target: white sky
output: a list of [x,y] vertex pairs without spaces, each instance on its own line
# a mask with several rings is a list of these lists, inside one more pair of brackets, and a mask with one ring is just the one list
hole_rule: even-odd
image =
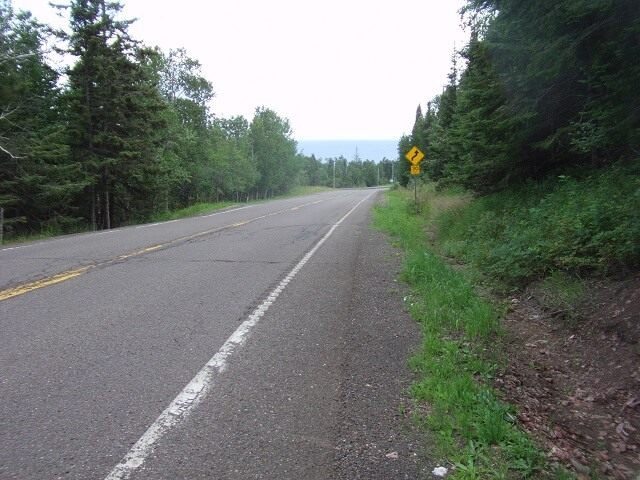
[[[296,140],[327,139],[397,139],[412,129],[418,103],[423,105],[441,91],[450,70],[454,44],[459,49],[469,38],[462,30],[458,11],[464,0],[223,0],[198,1],[194,0],[123,0],[123,19],[138,18],[129,30],[132,36],[150,46],[158,46],[167,53],[169,49],[185,48],[188,55],[202,63],[204,76],[213,84],[216,95],[209,107],[217,116],[243,115],[250,121],[257,106],[272,108],[279,116],[288,118]],[[55,15],[47,0],[12,0],[14,10],[30,10],[42,23],[55,23]]]

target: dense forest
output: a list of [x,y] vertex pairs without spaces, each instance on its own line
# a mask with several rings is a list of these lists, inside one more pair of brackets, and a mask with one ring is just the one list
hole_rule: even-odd
[[[122,3],[102,0],[73,0],[59,12],[69,21],[65,31],[54,31],[50,26],[39,23],[29,12],[14,12],[10,0],[0,0],[0,225],[6,237],[49,231],[55,233],[92,229],[103,229],[144,221],[157,214],[204,202],[263,198],[285,193],[297,185],[375,186],[381,173],[387,180],[391,175],[391,162],[379,165],[362,159],[321,159],[299,155],[289,121],[268,108],[258,107],[252,120],[242,117],[220,118],[208,108],[215,95],[211,82],[202,76],[200,63],[179,47],[166,53],[143,45],[128,34],[131,21],[119,20]],[[51,54],[62,55],[69,66],[58,70],[51,66]],[[56,53],[46,49],[51,42],[57,44]]]
[[[539,179],[561,167],[605,168],[617,162],[638,159],[640,155],[640,13],[637,0],[588,0],[523,2],[512,0],[469,0],[461,13],[470,32],[470,42],[459,52],[455,52],[448,83],[440,94],[427,103],[425,112],[418,106],[413,132],[399,141],[400,158],[415,144],[425,152],[427,158],[422,164],[426,176],[443,184],[456,184],[482,194],[497,191],[526,179]],[[408,183],[408,162],[400,163],[402,184]]]

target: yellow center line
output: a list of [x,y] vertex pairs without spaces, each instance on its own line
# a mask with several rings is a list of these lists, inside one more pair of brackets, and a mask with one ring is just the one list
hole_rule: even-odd
[[299,209],[299,208],[320,203],[330,199],[311,202],[287,209],[263,215],[242,221],[218,227],[179,238],[163,243],[130,252],[99,263],[74,269],[35,281],[4,290],[0,291],[0,302],[14,297],[77,277],[92,269],[125,260],[167,247],[173,245],[191,240],[230,228],[236,228],[253,222],[262,219]]
[[122,255],[119,256],[114,258],[114,260],[125,260],[132,257],[141,255],[161,248],[167,244],[160,244],[158,245],[157,245],[138,250]]
[[34,290],[65,281],[81,275],[90,269],[95,268],[95,265],[78,268],[49,277],[13,288],[2,291],[0,291],[0,301],[24,294]]

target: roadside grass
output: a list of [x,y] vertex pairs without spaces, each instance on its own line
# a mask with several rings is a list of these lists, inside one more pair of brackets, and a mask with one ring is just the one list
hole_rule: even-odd
[[63,234],[57,229],[47,229],[41,232],[32,234],[26,234],[14,236],[7,238],[5,237],[0,245],[1,246],[13,245],[27,242],[31,242],[45,239],[57,236]]
[[[195,204],[183,209],[154,215],[151,220],[153,222],[166,221],[200,215],[237,205],[241,203],[244,204],[248,203],[244,201],[240,202],[224,201],[215,203],[201,203]],[[292,189],[289,193],[269,198],[269,200],[295,197],[315,194],[333,190],[329,187],[313,186],[300,186]],[[267,201],[262,199],[248,201],[249,204]]]
[[[126,225],[134,225],[148,223],[153,223],[180,219],[205,214],[240,204],[238,202],[224,201],[215,203],[198,203],[185,208],[175,210],[156,214],[143,221],[131,223]],[[81,226],[76,224],[71,228],[65,228],[52,226],[40,232],[32,233],[32,234],[5,236],[1,245],[9,245],[30,242],[54,237],[66,234],[83,233],[92,231],[88,226]],[[315,187],[306,186],[304,187],[296,187],[290,192],[286,194],[270,198],[269,200],[316,194],[334,190],[329,187],[313,186]],[[266,200],[253,200],[248,203],[260,203]],[[242,204],[247,203],[243,201]]]
[[427,407],[428,414],[415,414],[435,439],[443,457],[456,466],[452,478],[574,478],[571,473],[547,464],[543,455],[517,423],[514,408],[501,401],[500,393],[489,387],[501,353],[493,340],[500,340],[499,304],[488,301],[480,292],[502,293],[529,289],[546,310],[569,322],[576,321],[587,299],[588,279],[594,276],[619,275],[637,268],[640,261],[640,163],[635,159],[600,169],[576,168],[551,175],[541,181],[529,181],[494,194],[477,198],[459,189],[438,190],[435,184],[427,183],[418,189],[418,206],[413,203],[413,191],[397,190],[389,193],[387,205],[376,209],[376,225],[391,234],[396,244],[407,251],[402,277],[412,288],[406,307],[423,327],[424,339],[421,351],[409,362],[419,377],[410,389],[413,397]]
[[[418,422],[427,427],[436,444],[439,455],[454,467],[450,479],[477,479],[528,478],[544,466],[543,455],[516,421],[514,408],[500,400],[499,393],[489,385],[497,366],[488,359],[492,339],[501,334],[495,306],[480,297],[464,273],[450,266],[435,249],[427,244],[426,217],[416,215],[412,196],[405,189],[388,192],[387,204],[374,209],[374,226],[390,234],[393,243],[406,251],[405,265],[400,277],[411,286],[411,293],[406,299],[406,307],[422,328],[424,339],[420,351],[410,359],[410,366],[418,376],[410,388],[410,393],[417,403],[427,404],[428,414],[415,414]],[[434,190],[428,186],[419,199],[419,210],[428,217],[434,210],[451,208],[444,203],[462,202],[453,196],[441,199],[439,203],[428,202]]]
[[236,202],[224,201],[225,202],[209,203],[200,203],[192,205],[188,207],[168,212],[165,212],[154,215],[150,218],[150,223],[174,220],[205,214],[226,208],[237,204]]
[[82,225],[74,224],[64,227],[53,224],[55,225],[50,225],[41,231],[28,234],[10,235],[4,234],[2,242],[0,246],[14,245],[41,240],[63,235],[69,235],[78,233],[82,233],[88,231]]

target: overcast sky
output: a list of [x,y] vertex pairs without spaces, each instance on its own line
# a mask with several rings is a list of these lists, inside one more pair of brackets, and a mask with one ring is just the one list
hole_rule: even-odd
[[[458,10],[464,2],[460,0],[395,0],[391,1],[361,0],[209,0],[124,0],[123,19],[138,18],[129,30],[132,36],[150,46],[158,46],[167,53],[169,49],[185,48],[189,56],[202,62],[204,76],[213,84],[216,95],[210,106],[215,115],[226,117],[243,114],[250,121],[257,106],[268,107],[290,120],[295,139],[397,139],[412,129],[417,104],[423,105],[441,91],[451,66],[454,43],[459,49],[469,36],[462,30]],[[55,18],[47,0],[12,0],[14,10],[29,10],[42,22],[53,23]]]

